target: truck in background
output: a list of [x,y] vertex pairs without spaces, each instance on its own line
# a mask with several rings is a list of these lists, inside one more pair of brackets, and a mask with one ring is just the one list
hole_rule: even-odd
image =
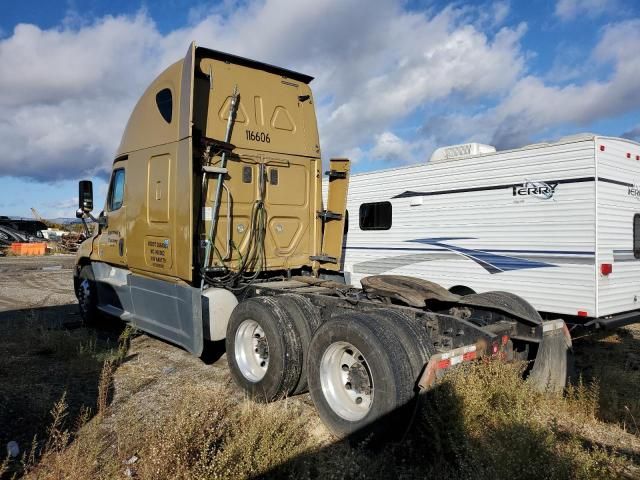
[[362,289],[345,284],[341,259],[350,163],[344,159],[330,160],[327,203],[322,202],[322,166],[310,76],[191,44],[185,58],[170,66],[151,83],[134,108],[116,153],[104,211],[93,217],[92,182],[80,181],[78,218],[93,218],[98,228],[78,249],[74,282],[82,316],[88,321],[100,313],[118,318],[200,356],[206,342],[225,340],[229,369],[238,386],[257,401],[271,401],[308,390],[323,421],[338,436],[400,428],[419,392],[430,387],[447,368],[483,357],[531,360],[529,379],[541,388],[562,389],[565,383],[570,336],[563,320],[544,321],[525,300],[507,292],[491,292],[461,297],[434,283],[406,276],[372,276],[362,280]]

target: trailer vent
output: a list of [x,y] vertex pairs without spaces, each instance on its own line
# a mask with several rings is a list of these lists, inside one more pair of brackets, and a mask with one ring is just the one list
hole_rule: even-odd
[[477,143],[466,143],[468,144],[453,145],[436,149],[433,153],[430,159],[431,162],[436,162],[458,158],[496,152],[496,148],[489,145]]

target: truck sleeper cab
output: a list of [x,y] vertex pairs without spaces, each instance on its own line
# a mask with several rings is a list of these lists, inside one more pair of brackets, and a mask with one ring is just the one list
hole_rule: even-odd
[[[231,374],[241,388],[257,401],[270,401],[309,390],[323,422],[337,435],[357,435],[397,427],[419,391],[430,387],[441,372],[458,363],[488,356],[533,360],[530,378],[544,388],[562,389],[566,378],[566,353],[571,340],[562,320],[544,323],[535,310],[518,296],[500,292],[460,297],[429,281],[397,276],[374,276],[362,280],[362,289],[345,285],[341,261],[349,171],[348,159],[332,159],[328,168],[329,189],[326,206],[321,199],[322,168],[310,76],[193,45],[184,59],[170,66],[154,80],[133,110],[115,158],[104,211],[95,219],[95,232],[79,247],[73,281],[83,317],[88,321],[99,313],[114,316],[200,356],[205,342],[224,340]],[[93,200],[91,182],[80,182],[78,218],[92,217]],[[554,354],[537,354],[550,349]]]

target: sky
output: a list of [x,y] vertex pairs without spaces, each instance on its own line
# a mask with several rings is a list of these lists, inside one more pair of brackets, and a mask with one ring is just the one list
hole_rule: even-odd
[[475,141],[506,149],[586,131],[640,140],[640,3],[635,0],[499,0],[446,2],[434,0],[287,0],[155,1],[117,0],[19,1],[0,0],[0,215],[31,217],[32,206],[45,218],[72,217],[77,206],[77,180],[93,179],[96,206],[103,205],[111,163],[130,112],[147,85],[166,67],[184,56],[190,42],[310,74],[316,103],[323,159],[339,156],[350,157],[356,173],[427,161],[436,147]]

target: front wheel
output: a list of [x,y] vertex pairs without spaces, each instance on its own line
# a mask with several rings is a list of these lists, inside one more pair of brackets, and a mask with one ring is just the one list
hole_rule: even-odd
[[409,404],[414,397],[413,386],[415,379],[409,356],[394,330],[389,324],[375,317],[357,313],[339,315],[321,325],[315,334],[309,347],[308,377],[310,394],[322,420],[333,433],[339,437],[350,436],[356,439],[383,432],[404,431]]
[[76,284],[76,294],[79,304],[80,315],[84,323],[88,325],[94,324],[98,321],[99,312],[97,306],[98,304],[96,284],[94,274],[91,265],[84,265],[79,272]]

